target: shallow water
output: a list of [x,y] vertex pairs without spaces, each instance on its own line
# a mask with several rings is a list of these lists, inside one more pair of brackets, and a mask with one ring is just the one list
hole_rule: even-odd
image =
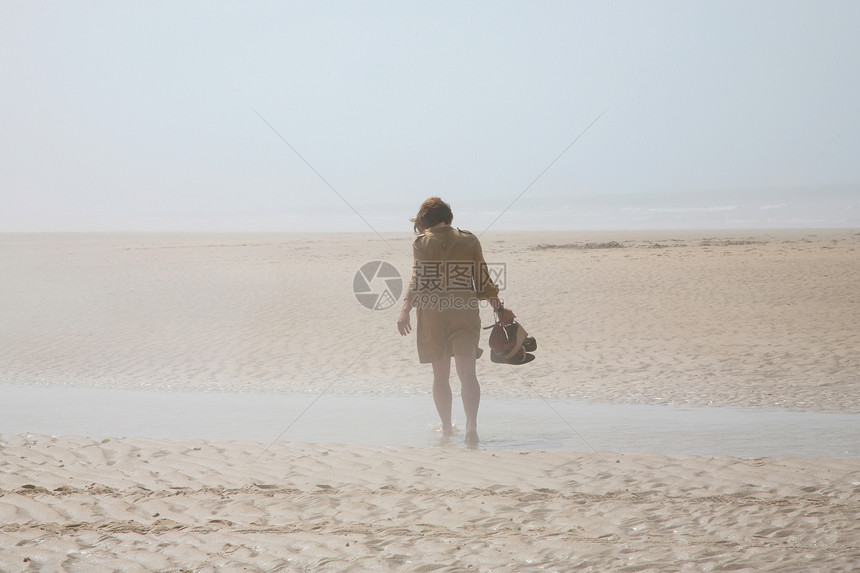
[[[0,433],[13,434],[28,433],[100,437],[193,438],[269,442],[276,439],[305,442],[427,447],[462,443],[462,433],[447,442],[433,429],[439,424],[430,395],[399,396],[193,393],[2,385],[0,389]],[[481,448],[559,451],[586,451],[599,450],[749,457],[778,456],[860,458],[860,415],[745,408],[590,404],[568,400],[546,402],[536,399],[486,399],[482,401],[479,419]],[[455,425],[464,418],[456,396],[454,404]]]

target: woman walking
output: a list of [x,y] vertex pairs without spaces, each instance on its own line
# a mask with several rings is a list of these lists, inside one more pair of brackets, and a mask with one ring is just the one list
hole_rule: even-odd
[[466,443],[478,443],[477,420],[481,391],[476,374],[476,361],[483,351],[478,346],[481,327],[479,311],[479,300],[488,300],[494,309],[499,309],[498,288],[490,278],[478,238],[470,232],[452,228],[453,214],[449,205],[436,196],[423,202],[415,218],[411,219],[417,236],[413,243],[414,264],[410,285],[397,323],[400,334],[405,336],[412,330],[410,316],[413,306],[417,309],[417,346],[420,364],[431,363],[433,371],[433,398],[442,423],[443,434],[449,436],[452,432],[452,394],[449,382],[452,356],[461,385],[461,395],[466,417]]

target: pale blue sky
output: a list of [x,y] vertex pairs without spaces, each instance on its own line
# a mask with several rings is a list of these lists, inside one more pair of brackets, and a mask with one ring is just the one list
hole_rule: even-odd
[[[620,202],[617,214],[651,208],[656,213],[723,213],[729,208],[773,214],[789,202],[801,192],[807,202],[821,189],[839,196],[820,221],[830,225],[860,221],[860,3],[854,1],[630,2],[86,2],[0,2],[0,194],[0,230],[369,230],[365,224],[256,116],[259,111],[376,229],[410,231],[407,219],[427,195],[441,194],[472,229],[486,225],[604,109],[606,113],[493,228],[671,225],[673,220],[627,221],[609,211],[589,223],[558,212]],[[761,192],[764,198],[744,206],[743,198]],[[680,226],[708,224],[675,217]]]

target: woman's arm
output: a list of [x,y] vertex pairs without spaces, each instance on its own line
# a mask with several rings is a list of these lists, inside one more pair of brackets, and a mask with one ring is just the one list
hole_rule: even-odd
[[476,292],[479,299],[490,301],[494,309],[500,304],[498,297],[499,289],[492,279],[487,264],[484,259],[481,245],[479,240],[475,236],[473,251],[473,279]]
[[410,314],[418,295],[418,277],[419,261],[424,260],[424,253],[418,242],[414,240],[413,245],[413,268],[411,277],[407,292],[397,323],[398,330],[402,336],[409,334],[411,330]]
[[494,310],[499,313],[499,318],[503,324],[508,324],[512,322],[515,316],[514,312],[504,307],[502,301],[498,298],[499,288],[493,281],[486,263],[483,257],[482,248],[479,241],[476,240],[475,259],[475,268],[479,270],[478,275],[475,279],[476,288],[479,299],[484,299],[488,300]]

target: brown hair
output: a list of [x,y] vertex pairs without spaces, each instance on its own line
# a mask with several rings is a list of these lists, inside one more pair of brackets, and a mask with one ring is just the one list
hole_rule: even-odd
[[410,219],[414,224],[414,229],[415,233],[422,233],[427,229],[439,223],[451,224],[453,218],[453,214],[450,206],[438,197],[430,197],[423,202],[416,217]]

